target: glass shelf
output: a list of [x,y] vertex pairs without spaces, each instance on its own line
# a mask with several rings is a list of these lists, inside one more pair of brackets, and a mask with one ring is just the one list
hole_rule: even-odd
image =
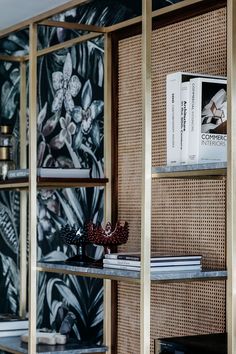
[[[76,354],[97,353],[104,353],[108,350],[106,346],[100,346],[96,345],[90,346],[77,343],[73,342],[69,342],[64,345],[54,345],[56,346],[42,344],[37,346],[37,353],[46,354]],[[2,337],[0,340],[0,350],[1,350],[16,354],[28,354],[28,344],[21,342],[20,337]]]
[[[133,271],[114,269],[103,268],[102,266],[93,267],[88,265],[84,266],[78,266],[70,264],[67,264],[62,261],[55,262],[38,262],[37,270],[40,271],[56,273],[70,274],[78,276],[82,276],[114,280],[140,283],[140,272],[136,271]],[[189,271],[157,272],[151,272],[151,281],[189,281],[202,280],[227,279],[227,270],[205,270],[203,271]]]
[[227,172],[227,163],[225,162],[221,162],[217,163],[197,164],[195,164],[169,166],[153,167],[152,170],[152,177],[155,178],[175,178],[186,177],[217,176],[225,176]]

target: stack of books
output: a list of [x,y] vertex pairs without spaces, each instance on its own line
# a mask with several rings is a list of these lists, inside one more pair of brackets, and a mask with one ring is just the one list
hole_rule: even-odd
[[17,316],[13,315],[5,314],[1,314],[0,317],[0,337],[5,337],[20,336],[25,333],[28,329],[29,325],[29,321],[27,319],[23,319]]
[[[37,171],[37,176],[41,178],[90,178],[91,176],[91,170],[89,169],[75,168],[38,168]],[[27,169],[21,169],[17,170],[9,170],[7,174],[7,178],[10,179],[15,179],[28,178],[29,176],[29,170]]]
[[[170,256],[158,256],[152,255],[150,262],[150,268],[151,272],[174,271],[202,271],[202,255],[192,255]],[[103,260],[103,268],[109,268],[123,270],[141,271],[141,257],[140,253],[113,253],[111,254],[106,254]]]
[[167,165],[193,164],[227,162],[227,82],[225,77],[221,77],[182,72],[167,74],[166,85],[167,135]]

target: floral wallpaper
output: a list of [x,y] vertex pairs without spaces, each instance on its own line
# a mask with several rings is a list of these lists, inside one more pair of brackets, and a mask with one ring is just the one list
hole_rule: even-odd
[[[102,36],[70,48],[51,53],[38,59],[38,132],[37,136],[38,156],[38,166],[47,167],[75,167],[90,168],[94,177],[103,177],[104,139],[103,118],[104,49]],[[71,336],[83,341],[98,343],[102,342],[103,297],[102,280],[56,274],[38,273],[38,299],[37,320],[38,328],[45,327],[57,331],[63,326],[71,325]],[[38,259],[47,260],[64,260],[75,253],[75,248],[64,244],[59,236],[60,227],[66,224],[81,226],[87,221],[101,223],[103,219],[103,208],[104,188],[76,188],[56,190],[39,190],[37,204],[38,212]],[[0,285],[1,291],[0,312],[17,313],[19,308],[19,220],[20,198],[18,191],[0,192]],[[110,25],[136,15],[132,2],[101,0],[96,0],[77,9],[73,9],[55,17],[55,19],[98,25]],[[0,124],[10,124],[14,129],[14,134],[17,141],[19,133],[19,95],[20,73],[18,63],[0,62]],[[43,48],[79,36],[83,32],[66,30],[60,28],[40,27],[38,35],[38,47]],[[0,41],[0,53],[12,55],[20,55],[28,53],[28,31],[24,30]],[[101,248],[90,245],[87,249],[87,254],[96,260],[102,256]],[[169,5],[171,0],[163,0],[165,5]]]

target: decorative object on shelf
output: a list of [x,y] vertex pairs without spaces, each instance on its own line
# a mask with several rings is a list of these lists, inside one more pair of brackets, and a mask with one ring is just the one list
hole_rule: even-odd
[[88,240],[92,243],[93,243],[97,245],[102,245],[104,248],[105,254],[110,254],[111,252],[110,246],[115,245],[120,245],[126,243],[128,239],[129,232],[128,223],[126,222],[122,226],[120,222],[117,222],[113,230],[112,227],[111,222],[108,222],[104,229],[100,224],[96,225],[91,222],[87,225]]
[[85,254],[85,245],[89,243],[88,242],[87,237],[86,237],[84,228],[79,228],[75,225],[72,226],[72,227],[67,224],[64,226],[62,226],[59,232],[59,236],[62,238],[63,242],[69,245],[73,245],[77,246],[77,255],[74,256],[67,259],[66,262],[83,262],[87,261],[87,258]]
[[7,125],[0,125],[0,178],[1,180],[5,180],[7,176],[8,170],[12,170],[15,169],[14,155],[14,151],[15,147],[14,138],[12,134],[12,130],[11,126]]
[[[39,344],[55,345],[59,344],[62,345],[66,344],[67,338],[67,336],[59,333],[51,332],[45,332],[37,331],[36,334],[36,343]],[[22,342],[28,343],[29,339],[29,334],[28,332],[22,335],[21,334],[21,338]]]
[[62,323],[59,330],[60,334],[68,336],[69,335],[76,320],[76,317],[74,313],[70,311],[69,311],[62,322]]

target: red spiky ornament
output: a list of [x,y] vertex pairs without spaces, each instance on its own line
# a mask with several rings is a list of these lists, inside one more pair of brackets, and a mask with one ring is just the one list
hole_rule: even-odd
[[129,231],[128,227],[128,223],[126,222],[122,226],[120,222],[117,222],[114,229],[112,229],[112,225],[109,221],[104,228],[100,225],[93,224],[91,221],[87,226],[87,231],[88,239],[91,243],[104,246],[105,253],[110,253],[110,247],[113,245],[120,245],[126,243],[128,239]]

